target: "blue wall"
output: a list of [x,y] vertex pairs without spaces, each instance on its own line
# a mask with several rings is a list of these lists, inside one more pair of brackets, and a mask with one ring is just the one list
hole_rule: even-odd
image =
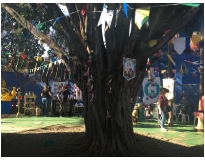
[[[30,91],[35,93],[37,97],[36,100],[36,104],[40,104],[42,103],[41,100],[41,95],[40,95],[43,88],[42,87],[42,86],[36,84],[31,82],[27,83],[26,83],[25,79],[24,74],[20,73],[18,73],[18,75],[20,79],[22,84],[23,84],[25,91]],[[17,87],[16,88],[20,87],[20,85],[17,79],[15,74],[13,73],[15,72],[7,72],[1,71],[1,78],[4,78],[5,79],[7,84],[6,88],[10,90],[12,90],[13,87]],[[23,103],[23,100],[20,102]]]

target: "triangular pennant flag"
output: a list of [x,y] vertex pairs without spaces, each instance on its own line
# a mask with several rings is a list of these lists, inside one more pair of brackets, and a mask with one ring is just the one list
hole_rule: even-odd
[[112,21],[113,16],[113,12],[114,11],[110,10],[108,11],[107,12],[106,17],[105,21],[106,21],[109,27],[110,28]]
[[4,29],[1,34],[1,38],[4,38],[2,37],[6,36],[7,33]]
[[81,14],[84,15],[85,15],[86,11],[86,7],[85,5],[82,9]]
[[24,28],[19,28],[15,30],[11,33],[16,34],[20,34]]
[[132,26],[132,18],[130,21],[129,34],[130,37]]
[[169,59],[173,64],[175,66],[176,65],[171,56],[172,55],[167,55]]
[[157,44],[157,40],[153,40],[149,41],[149,44],[147,44],[151,47],[152,47]]
[[201,38],[201,36],[199,35],[192,35],[191,39],[194,44],[198,44],[196,43],[200,42]]
[[200,47],[199,43],[194,44],[192,41],[191,37],[190,40],[190,49],[193,51],[197,51],[201,48],[198,47]]
[[165,73],[167,71],[165,70],[161,70],[161,74]]
[[36,25],[36,33],[38,33],[38,31],[40,28],[41,30],[44,23],[40,23]]
[[177,52],[180,56],[185,49],[186,47],[186,38],[184,37],[180,37],[182,38],[175,38],[174,41],[174,48],[176,52]]
[[106,12],[102,11],[101,14],[100,18],[98,22],[98,25],[97,26],[101,25],[104,21],[105,13]]
[[125,3],[123,3],[123,9],[126,16],[128,18],[127,8],[127,4]]
[[135,15],[135,23],[138,27],[140,30],[142,26],[148,19],[150,11],[150,5],[149,7],[145,7],[137,9],[136,8]]
[[194,7],[197,7],[201,4],[197,3],[180,3],[183,5]]

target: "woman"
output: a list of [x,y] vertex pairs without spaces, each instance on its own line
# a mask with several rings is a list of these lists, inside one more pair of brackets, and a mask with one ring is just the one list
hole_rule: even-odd
[[54,98],[50,91],[47,85],[45,85],[44,88],[41,93],[42,100],[43,106],[43,116],[48,116],[48,109],[49,95],[55,99],[55,96]]
[[164,128],[165,118],[165,113],[168,112],[168,99],[167,99],[165,94],[170,91],[166,90],[168,89],[162,88],[160,90],[160,94],[158,98],[158,104],[159,114],[161,114],[160,125],[161,127],[161,131],[165,132],[168,130]]

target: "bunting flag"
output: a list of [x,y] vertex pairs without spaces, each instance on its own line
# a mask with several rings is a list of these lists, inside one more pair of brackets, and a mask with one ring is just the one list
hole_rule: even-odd
[[125,77],[128,81],[134,78],[135,78],[136,74],[136,61],[135,59],[131,59],[129,58],[123,57],[123,73],[124,79]]
[[24,28],[19,28],[15,30],[11,33],[16,34],[20,34]]
[[41,29],[42,29],[44,23],[40,23],[36,25],[36,33],[38,33],[38,30]]
[[201,36],[199,35],[192,35],[191,40],[194,44],[196,44],[200,42],[201,38]]
[[142,85],[143,87],[143,91],[144,97],[143,95],[144,99],[143,100],[144,104],[149,105],[149,104],[157,102],[159,94],[160,94],[160,85],[161,87],[160,81],[160,77],[155,77],[153,81],[152,82],[147,79],[149,78],[144,78]]
[[174,61],[171,56],[172,55],[167,55],[169,59],[173,64],[175,66],[176,65]]
[[181,3],[179,4],[184,5],[193,7],[197,7],[201,4],[199,3]]
[[140,30],[142,26],[148,19],[150,11],[150,7],[151,6],[147,7],[136,9],[135,14],[135,23],[138,27]]
[[1,37],[2,39],[5,35],[6,36],[7,33],[4,29],[1,33]]
[[172,79],[167,78],[169,79],[163,79],[163,88],[165,88],[169,90],[168,94],[167,92],[166,95],[167,99],[170,100],[174,97],[174,93],[173,95],[174,89],[174,80]]
[[60,18],[65,17],[63,16],[56,18],[53,24],[53,27],[57,21],[58,22]]
[[184,37],[180,37],[182,38],[175,38],[174,41],[174,48],[176,52],[180,55],[182,54],[186,47],[186,38]]
[[200,47],[199,43],[194,44],[192,41],[192,38],[190,38],[190,49],[195,52],[196,50],[197,52],[200,48]]
[[106,17],[105,21],[106,21],[109,27],[109,29],[111,25],[114,12],[115,11],[110,10],[108,11],[107,12]]
[[103,11],[102,10],[100,18],[98,22],[97,26],[102,25],[103,21],[104,23],[105,12]]
[[86,7],[85,5],[82,9],[81,14],[84,15],[85,15],[86,11]]
[[152,40],[151,41],[150,40],[148,44],[151,48],[152,47],[157,44],[157,40]]
[[97,26],[101,25],[105,22],[107,22],[107,23],[109,27],[109,29],[112,21],[114,11],[110,10],[108,11],[102,11],[101,14],[99,21],[98,20],[98,25]]
[[130,37],[132,26],[132,19],[130,20],[129,33],[129,37]]
[[123,3],[123,9],[126,16],[128,18],[127,8],[127,4],[125,3]]

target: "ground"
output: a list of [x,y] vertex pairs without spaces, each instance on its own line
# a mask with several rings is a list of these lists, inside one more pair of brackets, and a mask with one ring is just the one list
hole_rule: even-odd
[[[82,125],[71,127],[59,125],[52,126],[16,133],[1,133],[1,157],[73,157],[73,155],[71,154],[75,147],[80,146],[83,142],[85,135],[85,129],[84,125]],[[193,147],[183,146],[179,144],[170,143],[165,139],[158,139],[150,135],[146,136],[135,133],[135,137],[137,148],[136,152],[137,152],[143,157],[204,157],[204,146],[197,146]]]

